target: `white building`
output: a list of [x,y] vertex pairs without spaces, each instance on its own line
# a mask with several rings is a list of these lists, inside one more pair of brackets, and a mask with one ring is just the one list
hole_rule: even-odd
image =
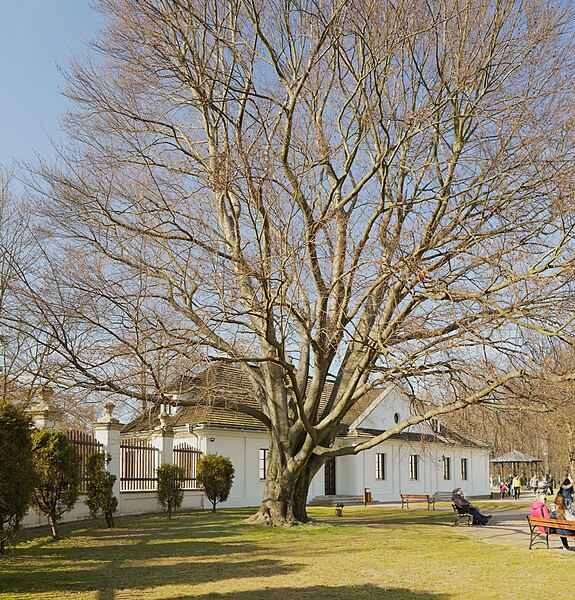
[[[313,479],[308,500],[327,495],[361,496],[366,488],[370,490],[374,501],[398,502],[400,493],[421,493],[432,494],[438,491],[449,492],[460,485],[471,496],[489,495],[489,448],[442,429],[437,422],[417,425],[356,456],[344,456],[329,460]],[[255,418],[237,411],[238,404],[255,404],[249,395],[249,385],[238,368],[216,364],[194,378],[182,380],[174,399],[175,406],[157,407],[123,428],[122,438],[151,436],[159,423],[160,410],[170,413],[164,420],[174,430],[174,444],[186,443],[199,449],[204,453],[215,453],[230,457],[235,467],[234,484],[229,498],[223,507],[258,506],[263,496],[268,438],[263,425]],[[373,391],[353,408],[342,427],[339,442],[346,444],[377,435],[413,414],[414,408],[410,398],[394,385]],[[193,396],[198,406],[177,406],[179,402]]]
[[[106,404],[104,418],[93,425],[94,435],[84,432],[67,432],[83,454],[105,451],[112,457],[107,469],[117,477],[113,493],[119,500],[118,514],[134,514],[160,511],[156,498],[156,469],[161,463],[179,464],[185,467],[187,475],[183,509],[208,508],[209,503],[195,481],[195,464],[199,454],[216,453],[230,458],[236,470],[230,497],[221,507],[259,506],[263,497],[268,447],[268,435],[260,421],[237,410],[239,405],[258,407],[251,395],[249,383],[237,368],[216,363],[195,377],[182,379],[170,406],[157,406],[125,426],[112,416],[113,405]],[[349,496],[362,497],[366,488],[371,492],[373,502],[399,502],[401,493],[421,493],[450,492],[456,487],[463,487],[470,496],[489,495],[489,449],[433,424],[423,422],[356,456],[344,456],[328,460],[311,482],[308,501],[326,502],[325,496],[332,496],[332,503],[345,496],[344,502],[350,502]],[[371,438],[415,413],[415,408],[409,397],[396,386],[373,390],[354,406],[341,426],[337,443],[346,445]],[[50,405],[48,394],[31,411],[37,428],[60,428],[59,417]],[[89,515],[85,502],[85,496],[81,496],[73,511],[64,515],[66,521],[85,518]],[[46,524],[46,519],[29,512],[23,526]],[[195,401],[196,405],[181,405],[182,400]]]

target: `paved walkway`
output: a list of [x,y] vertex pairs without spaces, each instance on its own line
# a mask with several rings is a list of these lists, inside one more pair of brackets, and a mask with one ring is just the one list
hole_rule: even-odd
[[[524,500],[532,500],[531,496],[527,497],[520,502],[516,503],[512,499],[496,502],[499,506],[492,510],[484,510],[479,503],[482,514],[493,514],[489,526],[479,527],[459,527],[459,531],[472,537],[492,543],[506,545],[528,549],[530,536],[525,516],[529,514],[529,506],[526,506]],[[562,543],[558,537],[550,536],[549,541],[550,549],[561,550]]]

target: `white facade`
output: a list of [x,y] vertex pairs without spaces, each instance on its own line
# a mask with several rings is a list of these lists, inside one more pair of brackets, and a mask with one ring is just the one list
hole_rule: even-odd
[[[335,495],[362,495],[366,488],[372,491],[372,499],[382,502],[398,502],[402,493],[423,493],[432,494],[438,491],[450,492],[457,487],[463,487],[468,496],[489,495],[489,449],[475,444],[463,445],[452,443],[446,435],[436,434],[426,422],[406,429],[406,434],[384,442],[355,456],[344,456],[335,458]],[[176,431],[175,441],[185,441],[200,448],[203,452],[220,454],[231,458],[235,469],[234,483],[228,500],[221,507],[242,507],[259,505],[263,496],[264,482],[259,476],[260,451],[269,448],[267,433],[254,431],[236,431],[231,429],[201,428],[195,430],[192,438],[184,431]],[[389,387],[351,424],[350,431],[365,429],[374,430],[386,430],[411,415],[411,402],[397,387]],[[321,467],[310,485],[308,500],[325,495],[325,467]],[[420,441],[407,439],[418,434],[435,435],[437,441]],[[417,456],[417,479],[411,479],[410,456]],[[384,454],[384,473],[377,473],[377,454]],[[444,473],[444,460],[449,460],[449,473]],[[464,469],[462,460],[466,460]]]
[[[335,490],[326,490],[325,465],[316,475],[310,485],[308,501],[335,491],[336,495],[361,496],[366,488],[371,491],[373,500],[381,502],[399,502],[401,493],[419,493],[432,494],[438,491],[449,492],[458,487],[463,487],[469,496],[489,495],[490,491],[489,480],[489,449],[472,443],[455,443],[443,432],[435,433],[428,423],[420,423],[370,449],[353,456],[335,457],[335,472],[330,479]],[[159,463],[173,463],[173,446],[184,442],[206,454],[219,454],[230,458],[236,471],[229,499],[220,505],[222,508],[259,506],[263,497],[265,481],[261,462],[263,454],[269,447],[267,432],[230,427],[187,424],[170,428],[161,418],[161,424],[150,431],[131,432],[128,436],[120,431],[125,427],[111,416],[110,407],[104,419],[94,425],[95,435],[112,458],[108,469],[118,477],[114,492],[119,501],[118,514],[135,514],[160,511],[154,491],[120,491],[120,440],[136,437],[145,439],[158,449]],[[397,387],[388,387],[348,427],[348,436],[342,440],[344,444],[366,439],[375,432],[384,431],[412,415],[411,401]],[[185,491],[183,509],[212,507],[200,490]],[[72,512],[64,516],[67,521],[89,517],[89,513],[82,497]],[[30,513],[23,522],[25,526],[47,524],[46,519]],[[444,469],[449,460],[449,473]],[[417,474],[413,471],[417,460]],[[39,421],[37,426],[47,426]]]

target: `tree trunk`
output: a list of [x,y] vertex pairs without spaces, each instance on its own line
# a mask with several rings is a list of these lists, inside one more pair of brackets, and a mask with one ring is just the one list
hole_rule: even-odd
[[58,540],[59,538],[57,524],[57,519],[58,521],[56,514],[52,512],[49,516],[50,524],[51,526],[52,536],[54,540]]
[[296,474],[278,471],[275,478],[270,478],[269,473],[276,470],[272,468],[268,469],[268,477],[266,481],[262,503],[257,513],[248,520],[249,523],[273,526],[290,526],[310,522],[306,511],[307,497],[311,480],[311,470],[308,464]]

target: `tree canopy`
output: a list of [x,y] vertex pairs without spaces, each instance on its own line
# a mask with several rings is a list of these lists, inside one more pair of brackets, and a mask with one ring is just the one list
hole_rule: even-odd
[[[574,128],[573,123],[573,15],[569,5],[529,0],[444,0],[428,3],[346,0],[284,2],[253,0],[101,0],[108,25],[95,44],[99,59],[72,66],[68,93],[75,107],[65,120],[75,143],[55,163],[39,166],[34,181],[46,219],[41,281],[27,281],[22,291],[37,315],[28,331],[53,343],[54,380],[146,401],[166,395],[169,379],[199,361],[226,360],[243,366],[261,408],[251,411],[270,431],[270,458],[260,519],[272,523],[306,521],[305,502],[309,482],[328,456],[364,450],[415,422],[492,399],[505,383],[537,371],[529,347],[530,336],[554,336],[569,342],[572,322]],[[359,445],[333,448],[340,422],[361,396],[377,385],[402,379],[417,389],[436,380],[458,392],[454,398]],[[333,380],[327,401],[320,405],[328,374]]]

